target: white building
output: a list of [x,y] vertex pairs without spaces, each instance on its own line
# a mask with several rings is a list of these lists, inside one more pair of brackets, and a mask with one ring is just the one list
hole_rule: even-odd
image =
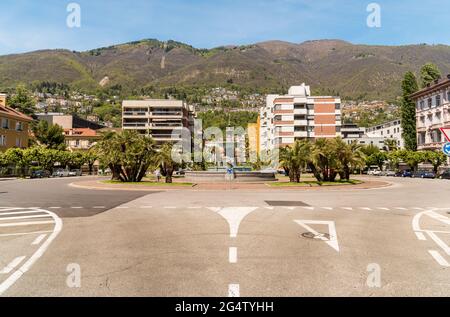
[[388,122],[375,126],[366,129],[366,135],[370,138],[383,138],[386,140],[392,139],[397,141],[397,146],[400,148],[404,148],[403,130],[401,124],[401,120],[396,120]]
[[261,109],[260,114],[260,149],[265,151],[292,145],[296,140],[324,138],[334,138],[341,135],[340,131],[341,127],[341,101],[339,97],[321,96],[311,96],[310,87],[303,84],[300,86],[294,86],[290,88],[287,95],[268,95],[266,101],[266,106]]

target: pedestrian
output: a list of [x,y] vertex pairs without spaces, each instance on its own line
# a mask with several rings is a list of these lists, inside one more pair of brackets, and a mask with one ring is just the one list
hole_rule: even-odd
[[156,170],[155,173],[158,184],[159,183],[161,178],[161,174],[159,170]]

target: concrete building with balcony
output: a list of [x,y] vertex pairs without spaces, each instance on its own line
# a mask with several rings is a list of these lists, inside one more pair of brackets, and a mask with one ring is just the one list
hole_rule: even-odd
[[401,120],[395,120],[388,122],[375,126],[367,128],[366,133],[368,137],[375,138],[383,138],[386,140],[391,139],[396,141],[399,149],[404,148],[403,130],[401,124]]
[[6,94],[0,94],[0,151],[5,152],[7,149],[16,147],[19,148],[24,148],[28,147],[29,139],[29,126],[33,119],[26,115],[6,105]]
[[450,127],[450,74],[444,79],[438,80],[426,87],[410,96],[415,101],[416,105],[417,130],[418,150],[440,150],[447,141],[445,137],[439,129],[445,127]]
[[320,138],[334,138],[341,135],[341,101],[339,97],[323,96],[311,96],[310,87],[304,84],[298,86],[294,86],[290,88],[287,95],[268,95],[266,101],[266,106],[261,109],[260,114],[260,146],[261,150],[270,150],[291,145],[297,140],[309,139],[314,140]]
[[192,108],[187,105],[184,101],[174,100],[162,100],[150,99],[148,100],[127,100],[123,101],[122,110],[122,128],[125,130],[135,130],[142,134],[151,136],[158,144],[174,141],[181,141],[182,136],[181,132],[183,128],[191,128],[193,125],[194,112]]
[[101,138],[101,134],[97,133],[97,131],[92,129],[86,128],[74,128],[72,129],[64,129],[65,140],[67,147],[70,151],[86,151],[92,148]]

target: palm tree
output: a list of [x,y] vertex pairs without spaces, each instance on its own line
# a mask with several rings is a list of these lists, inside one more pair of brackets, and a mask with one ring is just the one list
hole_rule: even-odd
[[337,174],[336,167],[337,169],[337,158],[332,141],[327,139],[317,139],[312,149],[312,165],[314,165],[316,169],[316,172],[313,171],[315,176],[318,181],[335,181]]
[[175,162],[172,155],[173,151],[173,144],[169,143],[165,143],[158,152],[156,158],[157,162],[160,166],[162,175],[165,176],[165,182],[168,183],[172,183],[173,181],[172,176],[173,178],[173,174],[178,167],[180,165],[176,162]]
[[310,162],[311,152],[311,147],[309,141],[296,141],[292,147],[288,146],[280,150],[280,163],[281,167],[285,170],[286,174],[289,175],[290,182],[295,182],[299,183],[301,179],[301,172],[304,167]]
[[385,147],[388,152],[392,152],[398,150],[398,148],[397,141],[394,139],[386,139],[384,142]]
[[362,146],[355,141],[350,144],[345,143],[339,136],[338,138],[334,139],[334,150],[336,154],[338,172],[340,176],[341,180],[350,180],[351,169],[359,168],[363,168],[365,164],[365,157],[361,150]]

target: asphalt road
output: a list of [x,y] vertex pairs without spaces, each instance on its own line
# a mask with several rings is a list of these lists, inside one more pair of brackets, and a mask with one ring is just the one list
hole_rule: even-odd
[[[438,180],[406,179],[386,179],[394,183],[391,187],[369,190],[295,191],[173,191],[149,193],[129,192],[88,191],[67,187],[67,180],[17,181],[1,182],[0,207],[13,206],[19,209],[0,208],[0,294],[7,296],[285,296],[450,296],[450,182]],[[87,206],[105,205],[110,210],[85,217],[72,217],[78,210],[72,210],[73,204]],[[45,198],[60,194],[64,197],[47,203]],[[30,263],[37,249],[41,255]],[[4,219],[8,217],[25,217],[18,219]],[[56,204],[62,209],[51,210]],[[35,210],[23,207],[42,207]],[[21,222],[32,222],[25,225],[17,225]],[[49,189],[53,195],[45,194]]]

